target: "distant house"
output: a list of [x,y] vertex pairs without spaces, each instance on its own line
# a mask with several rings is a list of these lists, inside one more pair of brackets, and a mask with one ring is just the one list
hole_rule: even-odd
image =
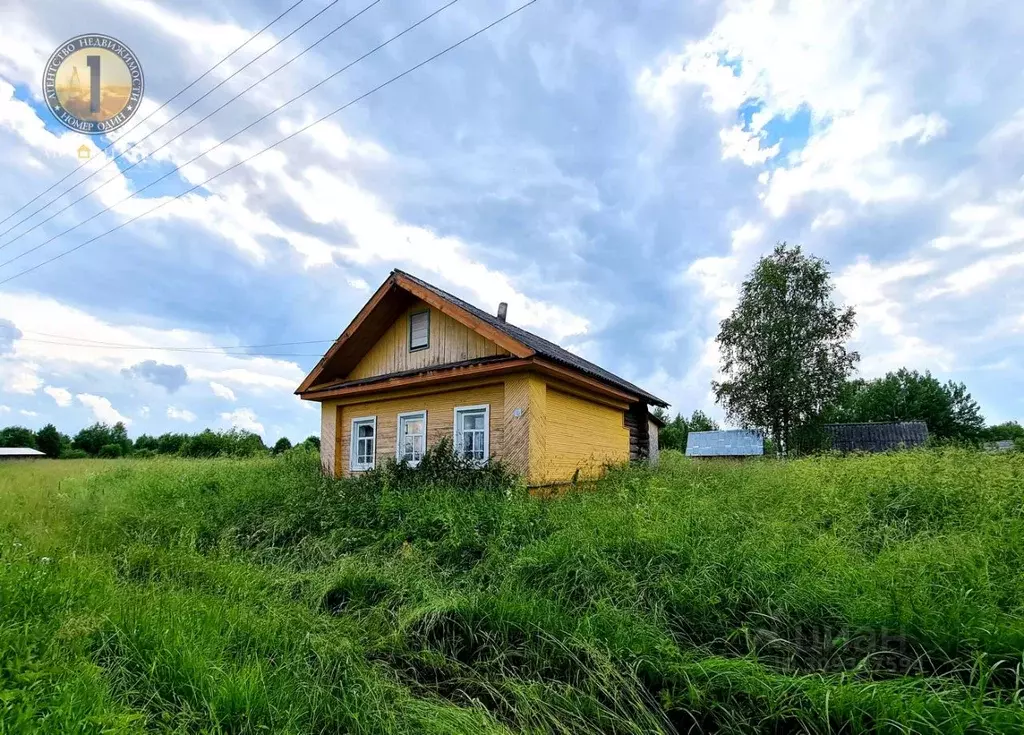
[[762,456],[764,452],[764,443],[763,436],[755,430],[736,429],[738,430],[728,430],[697,432],[689,432],[687,439],[686,456],[699,458],[714,457],[731,457],[736,458]]
[[389,457],[417,465],[425,450],[447,436],[458,454],[481,463],[497,457],[533,485],[556,484],[598,476],[606,465],[657,457],[659,423],[647,407],[667,406],[666,402],[631,383],[545,339],[506,321],[507,305],[502,303],[493,315],[409,274],[394,270],[296,390],[302,399],[321,403],[321,458],[325,472],[337,477],[365,472]]
[[0,461],[31,460],[39,459],[47,457],[44,453],[34,449],[26,448],[6,448],[0,448]]
[[983,447],[986,451],[994,453],[1004,453],[1013,451],[1015,448],[1015,444],[1014,440],[996,440],[998,441],[987,442],[983,444]]
[[882,452],[925,445],[928,437],[928,431],[925,422],[917,422],[828,424],[823,427],[832,449],[841,452]]

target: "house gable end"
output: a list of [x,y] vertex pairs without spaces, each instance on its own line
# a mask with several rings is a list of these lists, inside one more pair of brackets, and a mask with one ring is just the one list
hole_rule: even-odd
[[[490,326],[458,305],[448,302],[399,273],[392,273],[371,298],[296,390],[301,395],[315,388],[344,380],[357,379],[469,360],[500,356],[531,357],[533,350]],[[425,348],[410,352],[408,320],[410,314],[425,311],[430,314],[430,340]]]

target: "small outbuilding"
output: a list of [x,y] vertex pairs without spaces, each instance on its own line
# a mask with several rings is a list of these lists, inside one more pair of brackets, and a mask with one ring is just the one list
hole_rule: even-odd
[[913,422],[828,424],[824,426],[825,433],[830,442],[830,449],[841,452],[882,452],[921,446],[926,443],[928,436],[927,425],[922,420]]
[[18,448],[2,447],[0,450],[0,461],[30,460],[41,459],[46,457],[45,453],[31,448]]
[[757,430],[737,429],[733,430],[707,431],[703,432],[689,432],[687,439],[686,456],[699,458],[706,457],[729,457],[738,458],[760,456],[764,455],[764,443],[763,436]]

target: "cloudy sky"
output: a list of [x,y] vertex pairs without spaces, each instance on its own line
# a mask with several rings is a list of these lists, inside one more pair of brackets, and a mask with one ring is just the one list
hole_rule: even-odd
[[[1,225],[4,231],[109,161],[98,149],[112,141],[76,135],[57,124],[40,101],[44,62],[62,40],[89,31],[114,36],[136,51],[145,71],[146,101],[133,122],[112,137],[124,157],[0,238],[0,425],[54,423],[69,433],[94,420],[127,422],[131,434],[237,426],[295,440],[317,431],[318,412],[292,395],[302,377],[394,266],[407,270],[488,309],[508,300],[510,321],[540,333],[664,397],[681,411],[716,410],[709,388],[718,362],[713,338],[750,266],[778,240],[795,242],[832,263],[839,301],[856,306],[862,375],[870,377],[904,365],[966,382],[991,422],[1024,417],[1024,44],[1024,10],[1016,0],[699,1],[540,0],[503,24],[270,151],[173,201],[183,193],[500,17],[523,0],[460,0],[414,30],[201,158],[204,152],[445,4],[445,0],[382,0],[314,48],[201,123],[194,124],[365,7],[371,0],[305,0],[230,60],[162,109],[157,109],[296,0],[81,0],[70,13],[64,0],[10,0],[0,7],[0,217],[6,216],[79,165],[75,153],[84,140],[95,148],[89,166]],[[320,11],[321,15],[158,131],[187,105]]]

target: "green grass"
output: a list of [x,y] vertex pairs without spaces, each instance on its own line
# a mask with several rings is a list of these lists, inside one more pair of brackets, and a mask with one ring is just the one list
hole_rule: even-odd
[[400,484],[332,482],[318,477],[316,457],[298,451],[277,459],[56,462],[0,466],[0,732],[580,733],[723,732],[1002,733],[1024,729],[1024,457],[951,450],[749,464],[696,464],[668,452],[660,470],[618,470],[592,488],[545,501],[517,491],[404,488]]

